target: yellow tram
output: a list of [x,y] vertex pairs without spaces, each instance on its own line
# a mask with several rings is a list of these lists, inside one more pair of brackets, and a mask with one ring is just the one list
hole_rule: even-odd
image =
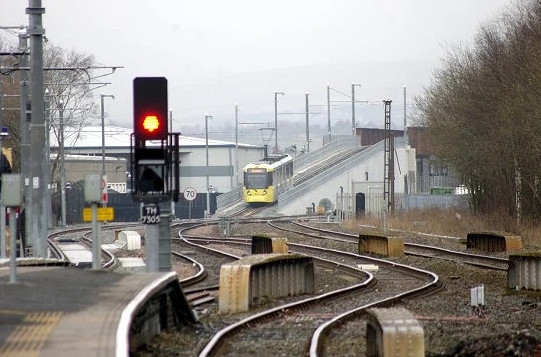
[[244,174],[243,197],[245,202],[252,205],[273,203],[277,201],[279,194],[286,191],[289,188],[290,180],[293,175],[293,158],[289,155],[280,155],[278,156],[270,156],[263,160],[251,163],[246,165],[243,170]]

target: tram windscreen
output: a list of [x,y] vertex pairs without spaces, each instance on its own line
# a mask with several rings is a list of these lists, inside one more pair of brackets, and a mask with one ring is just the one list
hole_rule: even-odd
[[244,184],[247,189],[263,189],[269,187],[268,177],[266,169],[258,168],[250,168],[245,172],[244,177]]

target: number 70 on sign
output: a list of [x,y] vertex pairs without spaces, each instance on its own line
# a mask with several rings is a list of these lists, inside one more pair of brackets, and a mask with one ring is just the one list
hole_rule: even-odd
[[197,193],[196,189],[191,187],[187,187],[184,191],[183,194],[184,198],[188,201],[193,201],[197,197]]

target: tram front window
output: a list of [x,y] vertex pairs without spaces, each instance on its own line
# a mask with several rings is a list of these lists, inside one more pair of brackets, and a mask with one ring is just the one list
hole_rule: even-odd
[[266,173],[260,174],[255,174],[251,173],[253,174],[247,174],[245,178],[245,185],[247,189],[263,189],[267,188],[268,184],[267,183],[267,175]]

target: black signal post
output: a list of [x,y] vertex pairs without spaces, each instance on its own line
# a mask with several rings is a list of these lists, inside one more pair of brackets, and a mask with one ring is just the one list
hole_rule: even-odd
[[147,255],[146,263],[148,272],[170,271],[170,255],[160,253],[170,251],[169,227],[170,218],[168,205],[158,203],[174,200],[178,202],[179,192],[179,133],[169,133],[168,122],[168,102],[167,79],[163,77],[137,77],[133,81],[134,119],[134,132],[131,138],[131,166],[132,200],[143,203],[141,220],[146,226],[146,238],[145,242]]
[[178,145],[178,139],[179,133],[168,133],[168,100],[167,79],[163,77],[136,77],[133,82],[134,116],[134,133],[132,139],[132,198],[136,201],[148,203],[153,203],[171,200],[178,201],[178,188],[179,184],[178,173],[179,168]]

